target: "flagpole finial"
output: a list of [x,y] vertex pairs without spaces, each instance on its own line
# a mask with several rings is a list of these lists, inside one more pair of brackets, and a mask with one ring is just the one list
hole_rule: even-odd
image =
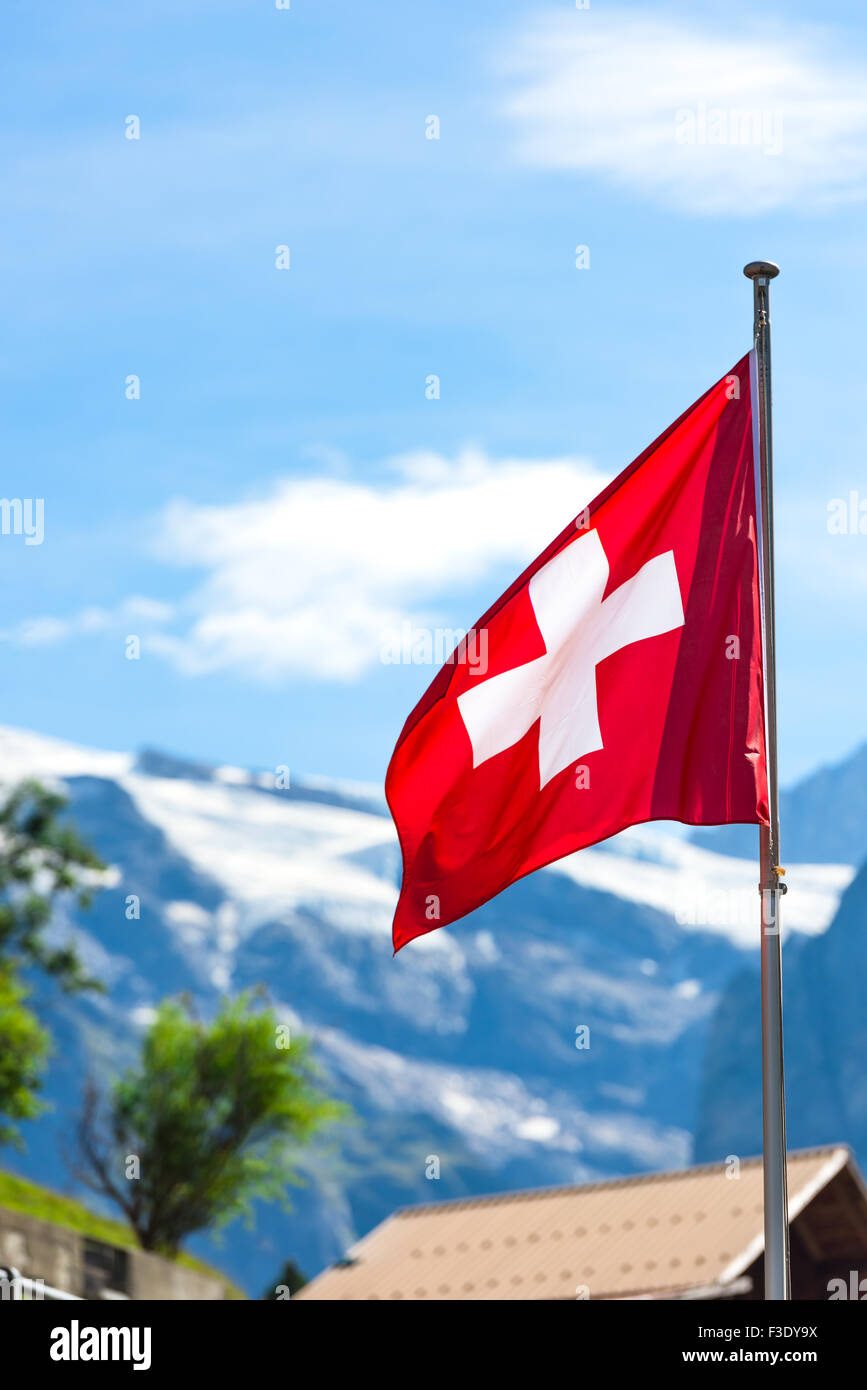
[[780,273],[779,266],[772,262],[768,261],[754,261],[749,263],[744,267],[743,272],[746,277],[755,281],[760,278],[768,280],[775,278]]

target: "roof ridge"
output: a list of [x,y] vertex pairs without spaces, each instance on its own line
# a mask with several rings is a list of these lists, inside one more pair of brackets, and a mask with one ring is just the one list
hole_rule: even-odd
[[[535,1200],[572,1194],[581,1194],[598,1190],[658,1183],[717,1171],[726,1163],[725,1158],[703,1164],[659,1172],[651,1172],[589,1182],[503,1192],[409,1205],[396,1209],[392,1216],[397,1220],[455,1209]],[[844,1149],[848,1156],[852,1156],[851,1146],[843,1142],[788,1151],[788,1161],[834,1154]],[[754,1155],[740,1160],[741,1166],[754,1166],[762,1162],[762,1155]]]

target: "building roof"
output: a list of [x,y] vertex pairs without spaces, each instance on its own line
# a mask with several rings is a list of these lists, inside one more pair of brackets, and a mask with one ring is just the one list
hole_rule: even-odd
[[[400,1209],[354,1246],[344,1261],[323,1272],[296,1296],[303,1299],[505,1300],[724,1296],[743,1289],[745,1272],[763,1252],[762,1160],[741,1160],[739,1177],[730,1177],[725,1163],[596,1183],[436,1203]],[[828,1228],[827,1255],[837,1254],[833,1241],[850,1239],[854,1221],[867,1249],[867,1194],[848,1147],[834,1146],[790,1153],[788,1163],[789,1216],[792,1223],[832,1182],[845,1181],[845,1212],[835,1198],[811,1236],[814,1245]]]

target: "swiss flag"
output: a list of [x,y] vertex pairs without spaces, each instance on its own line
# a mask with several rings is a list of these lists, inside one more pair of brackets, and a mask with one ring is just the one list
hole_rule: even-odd
[[403,881],[393,927],[395,951],[415,937],[458,919],[535,869],[641,822],[668,818],[690,824],[767,823],[759,557],[750,353],[699,399],[584,510],[489,609],[437,676],[404,725],[386,776],[386,793],[403,852]]

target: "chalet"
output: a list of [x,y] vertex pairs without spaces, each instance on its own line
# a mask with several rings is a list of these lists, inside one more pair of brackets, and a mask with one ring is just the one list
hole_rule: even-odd
[[[508,1300],[761,1299],[763,1295],[763,1224],[761,1160],[749,1159],[595,1183],[442,1202],[400,1209],[355,1245],[344,1260],[323,1272],[295,1296],[304,1300]],[[793,1298],[803,1300],[867,1296],[867,1189],[848,1147],[832,1146],[791,1153],[787,1161]]]

